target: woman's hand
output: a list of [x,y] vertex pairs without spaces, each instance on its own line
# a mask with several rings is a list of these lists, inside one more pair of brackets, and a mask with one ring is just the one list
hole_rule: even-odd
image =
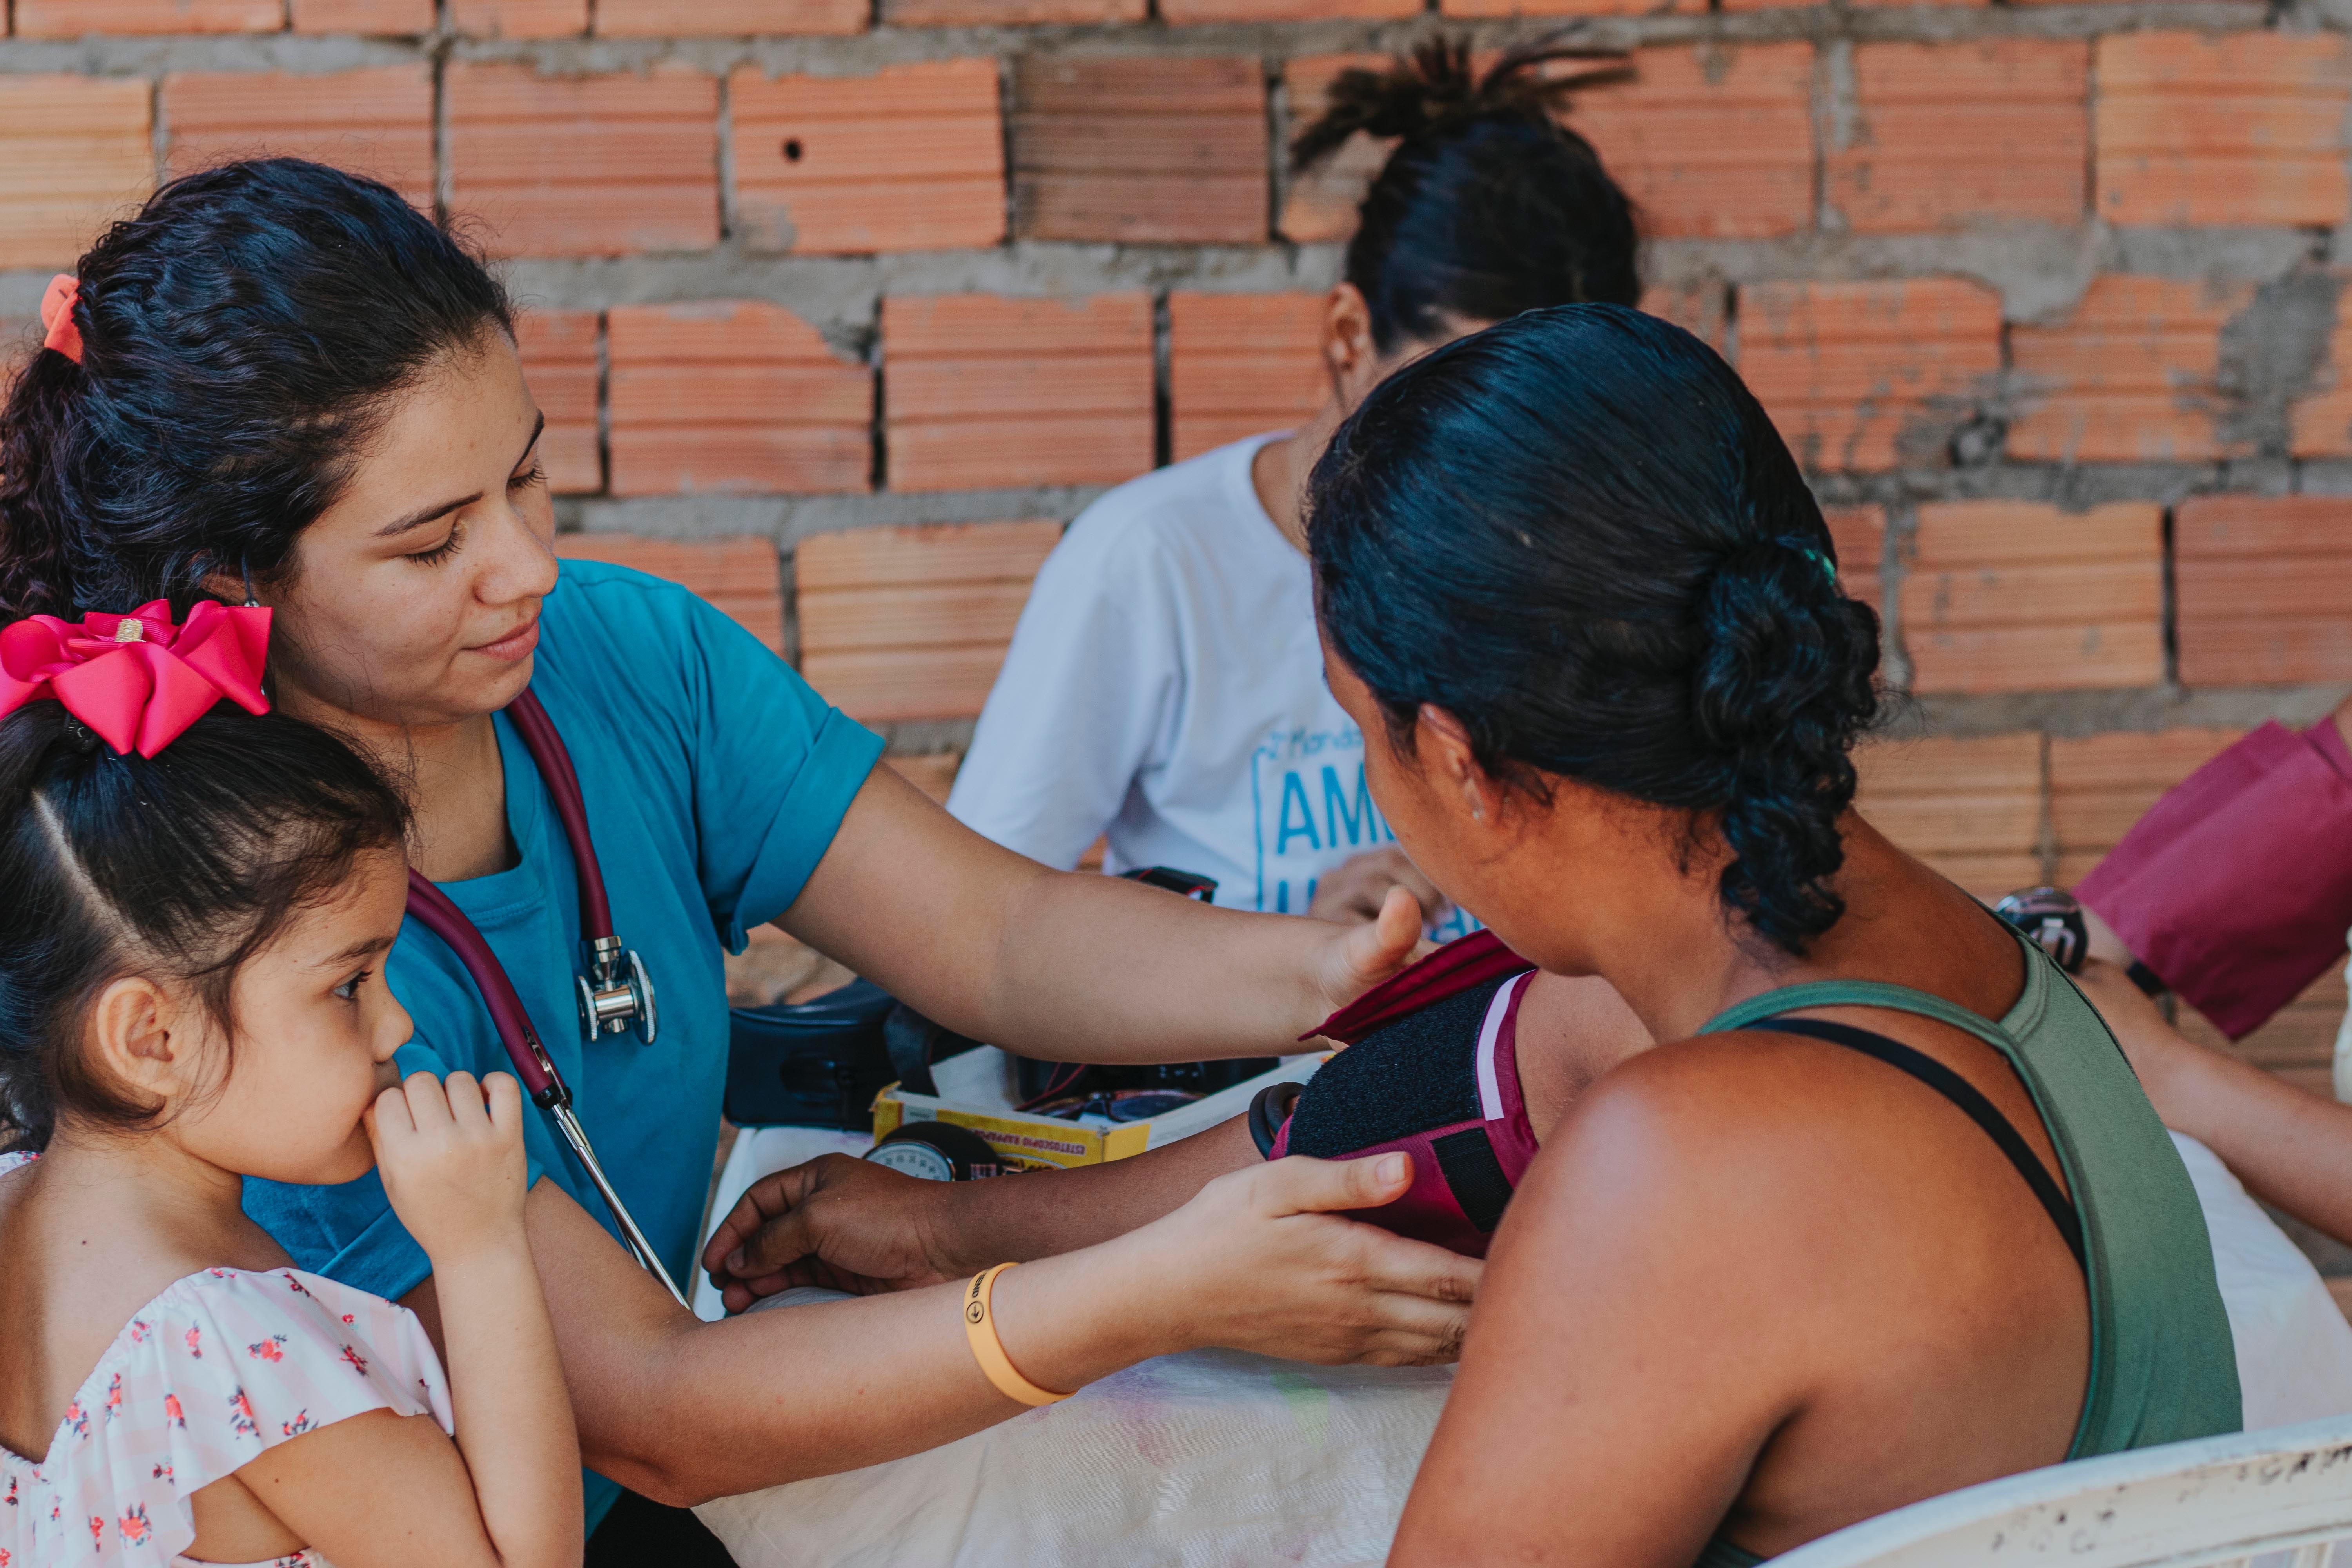
[[1217,1346],[1320,1363],[1423,1364],[1456,1360],[1483,1263],[1341,1215],[1393,1202],[1411,1186],[1411,1156],[1391,1153],[1344,1162],[1290,1157],[1219,1176],[1180,1209],[1100,1248],[1107,1257],[1129,1260],[1154,1282],[1152,1310],[1168,1319],[1174,1341],[1191,1346]]
[[1391,885],[1386,891],[1376,917],[1367,923],[1351,926],[1325,941],[1317,957],[1313,978],[1330,1011],[1337,1011],[1402,968],[1415,957],[1424,924],[1421,904],[1402,885]]
[[519,1084],[510,1074],[494,1072],[482,1080],[458,1070],[444,1080],[428,1072],[413,1073],[398,1087],[384,1089],[363,1117],[387,1196],[400,1220],[438,1268],[463,1255],[516,1244],[521,1238],[526,1173]]
[[1446,905],[1443,895],[1400,847],[1393,845],[1356,855],[1321,876],[1307,911],[1311,917],[1345,924],[1358,924],[1377,920],[1391,889],[1402,888],[1415,899],[1424,923],[1441,914]]
[[942,1209],[958,1193],[955,1184],[924,1180],[849,1155],[830,1154],[754,1182],[714,1231],[700,1259],[731,1314],[743,1310],[755,1300],[793,1285],[820,1285],[866,1295],[917,1288],[962,1277],[1000,1258],[972,1263],[954,1254],[952,1226],[940,1223]]

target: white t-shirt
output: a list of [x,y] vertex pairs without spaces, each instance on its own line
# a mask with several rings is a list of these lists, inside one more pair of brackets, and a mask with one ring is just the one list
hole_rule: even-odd
[[[948,802],[950,813],[981,834],[1053,867],[1070,868],[1097,837],[1108,836],[1107,871],[1164,865],[1216,878],[1219,906],[1305,914],[1324,872],[1358,854],[1395,842],[1364,784],[1362,735],[1327,689],[1314,617],[1310,567],[1261,506],[1251,479],[1252,458],[1280,433],[1248,437],[1118,487],[1077,517],[1040,572]],[[1440,939],[1475,930],[1475,922],[1449,910]]]

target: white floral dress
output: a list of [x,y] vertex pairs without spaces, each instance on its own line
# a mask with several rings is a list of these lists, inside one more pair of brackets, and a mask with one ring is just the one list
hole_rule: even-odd
[[[371,1410],[432,1415],[446,1431],[453,1430],[452,1407],[438,1359],[415,1316],[394,1303],[299,1270],[206,1268],[173,1282],[124,1325],[68,1407],[40,1465],[0,1447],[0,1568],[229,1568],[181,1555],[194,1538],[192,1495],[293,1436]],[[330,1568],[322,1555],[307,1550],[276,1561],[275,1568]],[[26,1162],[27,1155],[0,1155],[0,1174]]]

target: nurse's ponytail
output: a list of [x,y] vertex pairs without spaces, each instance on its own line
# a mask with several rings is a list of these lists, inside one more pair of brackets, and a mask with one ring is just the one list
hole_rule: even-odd
[[1696,843],[1717,840],[1728,851],[1717,884],[1725,911],[1770,945],[1800,955],[1844,912],[1832,879],[1843,863],[1840,826],[1857,783],[1849,752],[1877,713],[1878,617],[1838,586],[1834,548],[1817,504],[1769,417],[1719,355],[1681,329],[1630,308],[1591,304],[1532,311],[1435,351],[1385,380],[1339,428],[1310,477],[1308,539],[1323,632],[1382,708],[1392,742],[1409,751],[1424,702],[1454,715],[1488,775],[1542,801],[1561,778],[1685,814]]
[[[1574,90],[1629,74],[1623,53],[1539,43],[1513,49],[1482,75],[1474,70],[1466,40],[1428,40],[1384,71],[1355,68],[1340,73],[1328,89],[1324,111],[1294,139],[1289,153],[1295,173],[1325,162],[1358,133],[1397,142],[1362,199],[1346,254],[1345,275],[1368,302],[1375,345],[1391,354],[1409,341],[1442,342],[1468,323],[1496,322],[1530,309],[1578,302],[1636,303],[1640,294],[1634,208],[1590,143],[1556,117]],[[1570,61],[1582,67],[1553,73],[1547,68]]]
[[226,164],[170,181],[133,216],[112,226],[77,264],[73,319],[79,334],[79,362],[54,349],[29,348],[0,418],[0,621],[44,612],[72,619],[87,610],[121,611],[161,596],[183,616],[197,597],[276,578],[289,566],[296,536],[337,498],[359,448],[396,393],[512,321],[507,296],[476,255],[386,185],[306,161],[273,158]]
[[88,1009],[109,982],[132,973],[180,986],[231,1034],[236,973],[300,910],[341,889],[362,853],[401,850],[407,819],[402,797],[347,744],[330,733],[280,715],[250,716],[224,702],[198,720],[153,759],[117,753],[52,700],[32,701],[0,721],[0,1152],[45,1148],[61,1117],[95,1129],[151,1126],[159,1110],[99,1068],[84,1047]]
[[57,458],[68,448],[70,437],[70,396],[80,368],[59,353],[43,351],[23,366],[0,422],[0,620],[40,612],[72,616],[70,587],[73,572],[65,523],[68,509],[58,490]]

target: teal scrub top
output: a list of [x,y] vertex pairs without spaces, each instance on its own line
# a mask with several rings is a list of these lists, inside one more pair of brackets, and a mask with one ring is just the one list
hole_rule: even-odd
[[[826,704],[789,666],[730,618],[681,587],[614,564],[566,561],[543,608],[531,685],[566,743],[579,780],[618,936],[643,957],[658,993],[658,1040],[647,1047],[634,1031],[583,1045],[576,1000],[581,936],[574,861],[540,773],[505,713],[495,716],[517,866],[494,875],[441,885],[495,951],[574,1098],[576,1111],[608,1175],[677,1279],[687,1280],[714,1160],[730,1037],[722,957],[793,903],[882,750],[882,740]],[[341,1187],[247,1181],[244,1207],[304,1268],[391,1300],[425,1279],[431,1265],[391,1210],[374,1173]],[[411,918],[385,964],[390,989],[415,1019],[415,1037],[396,1058],[402,1073],[511,1070],[478,990],[452,951]],[[618,1238],[609,1212],[543,1111],[525,1106],[530,1180],[551,1179]],[[592,1529],[619,1492],[614,1484],[591,1475],[587,1502]]]

